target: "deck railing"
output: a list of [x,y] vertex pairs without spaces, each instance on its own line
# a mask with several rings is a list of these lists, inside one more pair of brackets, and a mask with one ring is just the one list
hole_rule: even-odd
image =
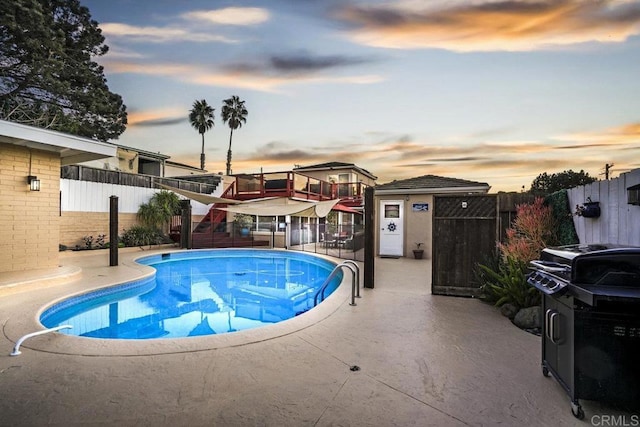
[[340,198],[341,202],[350,206],[361,206],[363,201],[365,184],[361,182],[333,183],[293,172],[278,172],[274,173],[249,174],[236,175],[231,198],[242,200],[247,200],[266,197],[292,197],[319,201]]

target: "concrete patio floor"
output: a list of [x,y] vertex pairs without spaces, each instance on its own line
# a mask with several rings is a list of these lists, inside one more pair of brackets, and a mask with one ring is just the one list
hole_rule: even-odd
[[586,415],[583,423],[572,416],[567,395],[553,379],[543,377],[540,367],[540,338],[518,329],[492,307],[475,299],[435,296],[430,293],[430,261],[407,259],[376,259],[375,289],[363,289],[356,306],[350,306],[350,279],[317,308],[294,319],[260,329],[206,337],[132,342],[100,340],[51,334],[26,340],[19,357],[8,356],[18,337],[40,329],[36,314],[51,301],[92,288],[137,278],[150,273],[149,268],[135,264],[131,259],[154,252],[123,253],[119,267],[108,267],[108,254],[80,253],[61,257],[62,269],[37,281],[38,272],[23,275],[29,281],[12,287],[21,277],[0,278],[0,323],[4,332],[0,338],[0,426],[74,425],[269,426],[551,426],[595,425],[601,415],[621,415],[630,420],[631,415],[595,402],[582,402]]

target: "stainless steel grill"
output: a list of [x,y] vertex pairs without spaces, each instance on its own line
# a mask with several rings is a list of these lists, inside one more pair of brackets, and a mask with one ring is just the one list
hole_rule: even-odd
[[572,413],[579,418],[584,418],[584,413],[578,399],[597,400],[636,406],[640,404],[640,305],[640,248],[605,244],[595,245],[578,245],[543,249],[540,260],[530,262],[531,271],[526,282],[542,292],[543,329],[542,346],[542,369],[545,376],[552,374],[565,389],[570,397]]

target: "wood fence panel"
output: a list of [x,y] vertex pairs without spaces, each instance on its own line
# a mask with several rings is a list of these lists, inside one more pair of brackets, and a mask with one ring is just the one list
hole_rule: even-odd
[[433,254],[432,293],[442,295],[467,296],[478,296],[480,292],[479,285],[474,276],[474,270],[477,263],[485,262],[488,256],[494,254],[499,233],[499,225],[496,195],[470,195],[468,196],[435,196],[434,201]]
[[628,204],[627,188],[640,184],[640,168],[630,172],[622,174],[617,178],[606,181],[598,181],[588,185],[573,188],[568,190],[570,206],[575,212],[575,206],[584,204],[588,198],[595,202],[600,202],[601,214],[599,218],[587,218],[580,216],[573,216],[574,224],[581,244],[608,243],[636,246],[640,246],[640,206]]

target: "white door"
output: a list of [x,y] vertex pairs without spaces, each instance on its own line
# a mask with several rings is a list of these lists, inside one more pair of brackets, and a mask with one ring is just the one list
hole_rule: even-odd
[[381,256],[403,256],[403,224],[404,220],[403,211],[403,201],[398,201],[382,200],[380,203],[380,231],[379,235],[380,253]]

